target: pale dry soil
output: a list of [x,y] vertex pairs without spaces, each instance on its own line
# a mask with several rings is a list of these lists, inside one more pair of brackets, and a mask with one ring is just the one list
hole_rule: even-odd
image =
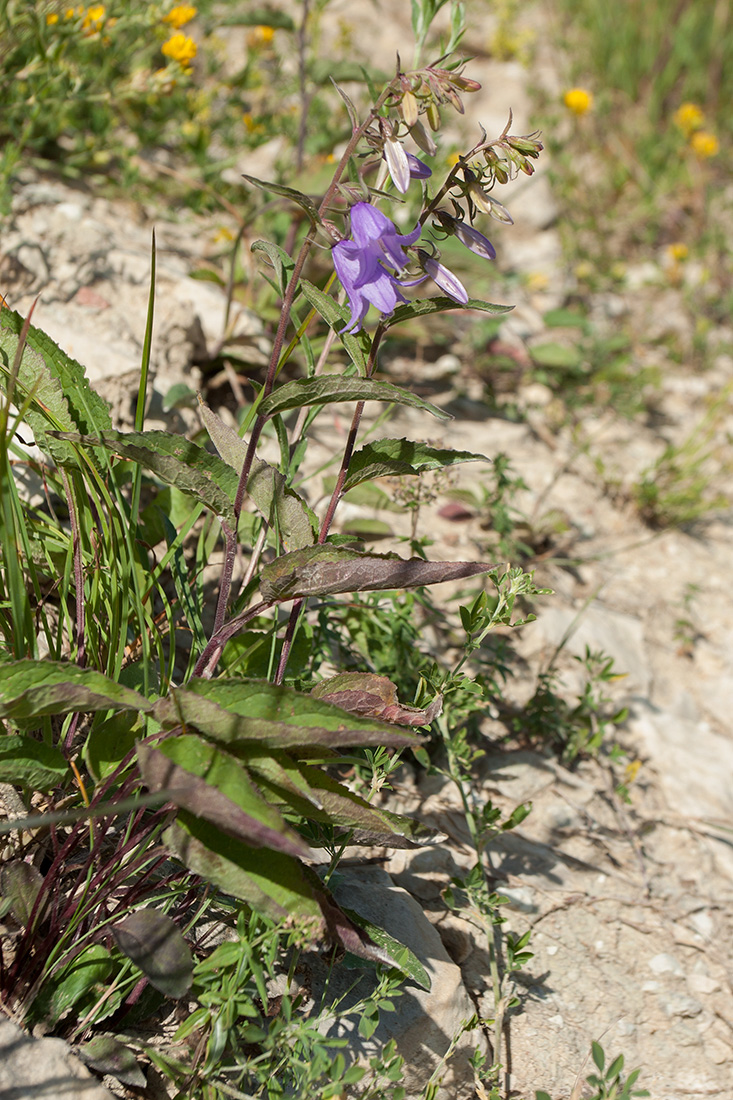
[[[510,898],[506,911],[512,931],[532,930],[533,959],[516,978],[520,1006],[508,1016],[504,1032],[505,1084],[514,1096],[532,1097],[538,1087],[563,1100],[587,1071],[590,1040],[600,1039],[611,1057],[622,1052],[656,1100],[700,1100],[733,1095],[733,783],[733,599],[729,580],[732,513],[721,511],[693,530],[651,531],[630,504],[630,490],[670,438],[684,438],[733,374],[724,330],[716,335],[722,349],[704,375],[686,366],[692,331],[680,288],[661,285],[639,285],[594,303],[600,324],[642,316],[666,329],[679,363],[664,358],[659,403],[665,418],[664,430],[621,419],[612,408],[597,408],[572,429],[560,422],[549,389],[518,379],[515,400],[523,418],[516,423],[489,412],[471,355],[448,354],[434,362],[397,359],[389,367],[393,381],[423,386],[426,397],[455,413],[447,426],[411,409],[392,416],[387,432],[492,456],[505,451],[528,487],[516,502],[535,529],[545,516],[562,517],[561,531],[535,563],[538,583],[554,591],[533,604],[538,620],[511,634],[518,672],[506,692],[518,708],[533,692],[538,671],[556,661],[570,694],[580,686],[577,661],[586,645],[611,655],[622,678],[610,686],[615,706],[628,705],[630,716],[617,735],[628,761],[641,762],[626,804],[614,790],[625,769],[589,759],[567,769],[541,747],[509,742],[496,715],[483,720],[486,754],[476,769],[474,794],[509,809],[524,800],[534,803],[529,819],[493,846],[488,857],[496,889]],[[1,289],[21,312],[41,293],[34,321],[87,366],[92,381],[111,401],[118,424],[129,427],[145,318],[151,223],[155,220],[160,254],[150,427],[192,430],[194,413],[163,414],[162,399],[176,381],[201,384],[194,363],[220,339],[224,300],[216,286],[191,280],[188,274],[215,250],[211,224],[173,221],[29,176],[4,231],[0,261]],[[420,931],[436,987],[421,1003],[420,1028],[441,999],[461,1007],[435,1025],[443,1033],[471,1011],[494,1017],[485,938],[470,919],[449,914],[441,898],[451,876],[471,865],[470,847],[456,789],[440,777],[420,777],[406,768],[397,777],[391,803],[436,825],[447,835],[442,845],[415,852],[375,853],[368,869],[350,858],[351,892],[399,898],[385,915],[401,909],[405,939],[425,915],[440,935]],[[515,227],[496,236],[503,274],[550,274],[549,290],[492,287],[489,296],[517,303],[499,335],[515,349],[544,338],[542,313],[562,303],[572,283],[563,266],[549,185],[541,174],[514,195]],[[488,26],[478,20],[466,46],[476,57],[485,91],[470,111],[490,128],[502,126],[508,105],[515,108],[516,133],[532,129],[525,71],[516,63],[491,63],[483,56]],[[495,560],[492,537],[477,516],[459,523],[440,514],[448,499],[442,495],[422,509],[419,528],[433,537],[432,558]],[[350,409],[336,406],[322,414],[312,458],[332,455],[346,432]],[[255,363],[263,360],[269,343],[257,318],[242,309],[235,328]],[[443,1097],[472,1097],[474,1088],[462,1054],[446,1077]],[[477,490],[488,474],[485,465],[466,465],[453,483]],[[380,512],[396,534],[408,533],[407,516]],[[406,32],[407,12],[393,15],[395,45]],[[379,27],[365,6],[364,40]],[[333,15],[347,19],[347,5],[336,0]],[[343,517],[377,515],[362,507]],[[427,630],[423,644],[429,653],[435,637]],[[412,1078],[416,1098],[422,1069]]]

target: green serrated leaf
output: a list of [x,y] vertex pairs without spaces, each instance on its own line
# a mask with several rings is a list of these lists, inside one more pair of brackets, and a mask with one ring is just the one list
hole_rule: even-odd
[[[33,432],[38,445],[60,463],[77,465],[78,461],[74,448],[56,440],[47,433],[51,430],[77,431],[83,434],[99,432],[112,427],[108,404],[90,387],[83,367],[59,348],[47,334],[31,325],[28,331],[18,374],[16,396],[20,399],[32,394],[31,402],[24,418]],[[0,312],[0,388],[5,389],[5,379],[16,353],[24,320],[17,312],[4,307]]]
[[307,406],[343,402],[372,400],[409,406],[429,412],[437,418],[443,420],[452,419],[450,414],[410,392],[385,381],[356,377],[352,378],[336,375],[326,375],[315,378],[294,380],[281,386],[262,402],[260,409],[261,414],[267,417],[290,410]]
[[16,721],[44,716],[70,713],[74,711],[89,712],[111,709],[116,710],[128,709],[146,711],[153,706],[152,701],[92,669],[83,669],[71,664],[46,660],[40,661],[27,659],[0,664],[0,718],[10,718]]
[[448,466],[471,461],[491,461],[481,454],[433,447],[425,443],[415,442],[405,439],[383,439],[364,446],[353,454],[345,484],[345,491],[364,481],[387,475],[393,476],[416,475],[426,471],[441,469]]
[[192,726],[205,736],[224,745],[233,746],[240,742],[259,742],[277,747],[310,746],[343,747],[377,743],[396,746],[420,744],[421,738],[386,723],[354,716],[339,708],[288,688],[261,681],[229,678],[215,681],[192,679],[186,687],[173,689],[169,697],[159,700],[153,708],[153,716],[166,729],[179,725]]
[[192,871],[231,895],[245,901],[262,914],[276,920],[289,918],[309,922],[312,937],[318,936],[324,928],[323,916],[303,867],[297,860],[280,852],[254,849],[228,836],[211,824],[182,811],[177,820],[164,834],[164,841],[175,855]]
[[91,438],[68,433],[56,433],[58,438],[74,440],[88,446],[103,446],[111,452],[136,462],[168,484],[174,486],[207,507],[227,522],[234,523],[233,503],[236,497],[238,478],[231,465],[183,437],[156,430],[152,431],[125,433],[113,431],[104,432],[98,437]]
[[68,763],[59,749],[26,736],[6,734],[0,738],[0,783],[7,783],[26,787],[34,791],[48,791],[62,783],[69,771]]
[[285,822],[279,812],[263,800],[248,777],[245,769],[235,757],[194,734],[176,736],[161,742],[159,746],[138,745],[138,760],[145,785],[153,792],[163,790],[174,804],[216,825],[225,832],[254,847],[266,847],[303,857],[308,856],[308,846]]
[[446,297],[441,296],[421,300],[398,306],[390,316],[383,322],[390,327],[408,320],[458,309],[471,309],[493,314],[503,314],[511,311],[515,307],[490,303],[477,299],[469,299],[467,303],[463,304]]
[[138,1089],[145,1089],[147,1083],[146,1078],[138,1063],[133,1051],[111,1035],[101,1034],[94,1036],[90,1041],[77,1047],[76,1052],[83,1062],[103,1074],[109,1074],[115,1077],[122,1083]]

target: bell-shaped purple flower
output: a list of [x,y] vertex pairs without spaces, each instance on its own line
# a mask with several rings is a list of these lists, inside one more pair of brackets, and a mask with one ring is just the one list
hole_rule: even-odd
[[419,225],[410,234],[400,235],[392,222],[380,211],[368,203],[360,202],[351,209],[352,240],[339,241],[333,248],[332,253],[336,272],[347,295],[351,315],[350,324],[342,331],[353,332],[360,328],[371,304],[375,305],[383,314],[390,314],[398,303],[407,301],[401,291],[402,286],[414,285],[414,282],[400,282],[389,268],[402,271],[410,261],[404,247],[414,244],[422,231]]

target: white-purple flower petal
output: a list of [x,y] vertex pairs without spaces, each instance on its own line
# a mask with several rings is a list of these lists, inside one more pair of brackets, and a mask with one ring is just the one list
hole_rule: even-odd
[[466,304],[469,299],[468,293],[462,283],[450,270],[433,258],[420,251],[420,261],[424,270],[443,291],[452,299],[462,304]]
[[411,175],[407,152],[401,143],[388,137],[384,143],[384,155],[391,178],[398,191],[404,193],[408,190]]
[[492,260],[496,258],[496,251],[493,245],[485,236],[468,224],[463,222],[458,221],[455,225],[455,236],[464,246],[474,253],[487,259]]

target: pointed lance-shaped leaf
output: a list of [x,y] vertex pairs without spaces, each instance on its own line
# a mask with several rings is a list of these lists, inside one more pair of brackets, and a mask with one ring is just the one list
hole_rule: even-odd
[[308,856],[308,846],[285,822],[278,811],[263,800],[248,777],[244,767],[230,754],[194,735],[179,735],[162,742],[158,749],[140,743],[137,750],[141,773],[146,786],[153,792],[162,791],[177,806],[216,825],[228,834],[254,847],[265,847],[280,850],[292,855]]
[[397,747],[421,744],[419,737],[377,720],[362,718],[358,719],[337,707],[287,687],[273,685],[266,682],[229,677],[225,680],[192,679],[185,687],[173,689],[168,697],[158,700],[153,709],[154,718],[167,730],[182,725],[194,728],[204,736],[223,745],[232,746],[246,742],[281,748],[316,746],[340,748],[378,743]]
[[486,456],[476,453],[432,447],[428,444],[404,439],[382,439],[365,445],[352,456],[344,488],[344,492],[365,481],[370,481],[378,477],[414,475],[470,461],[490,461]]
[[452,580],[464,579],[495,569],[496,565],[468,562],[430,562],[419,559],[406,560],[394,555],[374,555],[328,545],[319,545],[283,555],[263,568],[260,579],[260,588],[263,598],[268,601],[280,601],[324,595],[360,591],[378,591],[420,587]]

